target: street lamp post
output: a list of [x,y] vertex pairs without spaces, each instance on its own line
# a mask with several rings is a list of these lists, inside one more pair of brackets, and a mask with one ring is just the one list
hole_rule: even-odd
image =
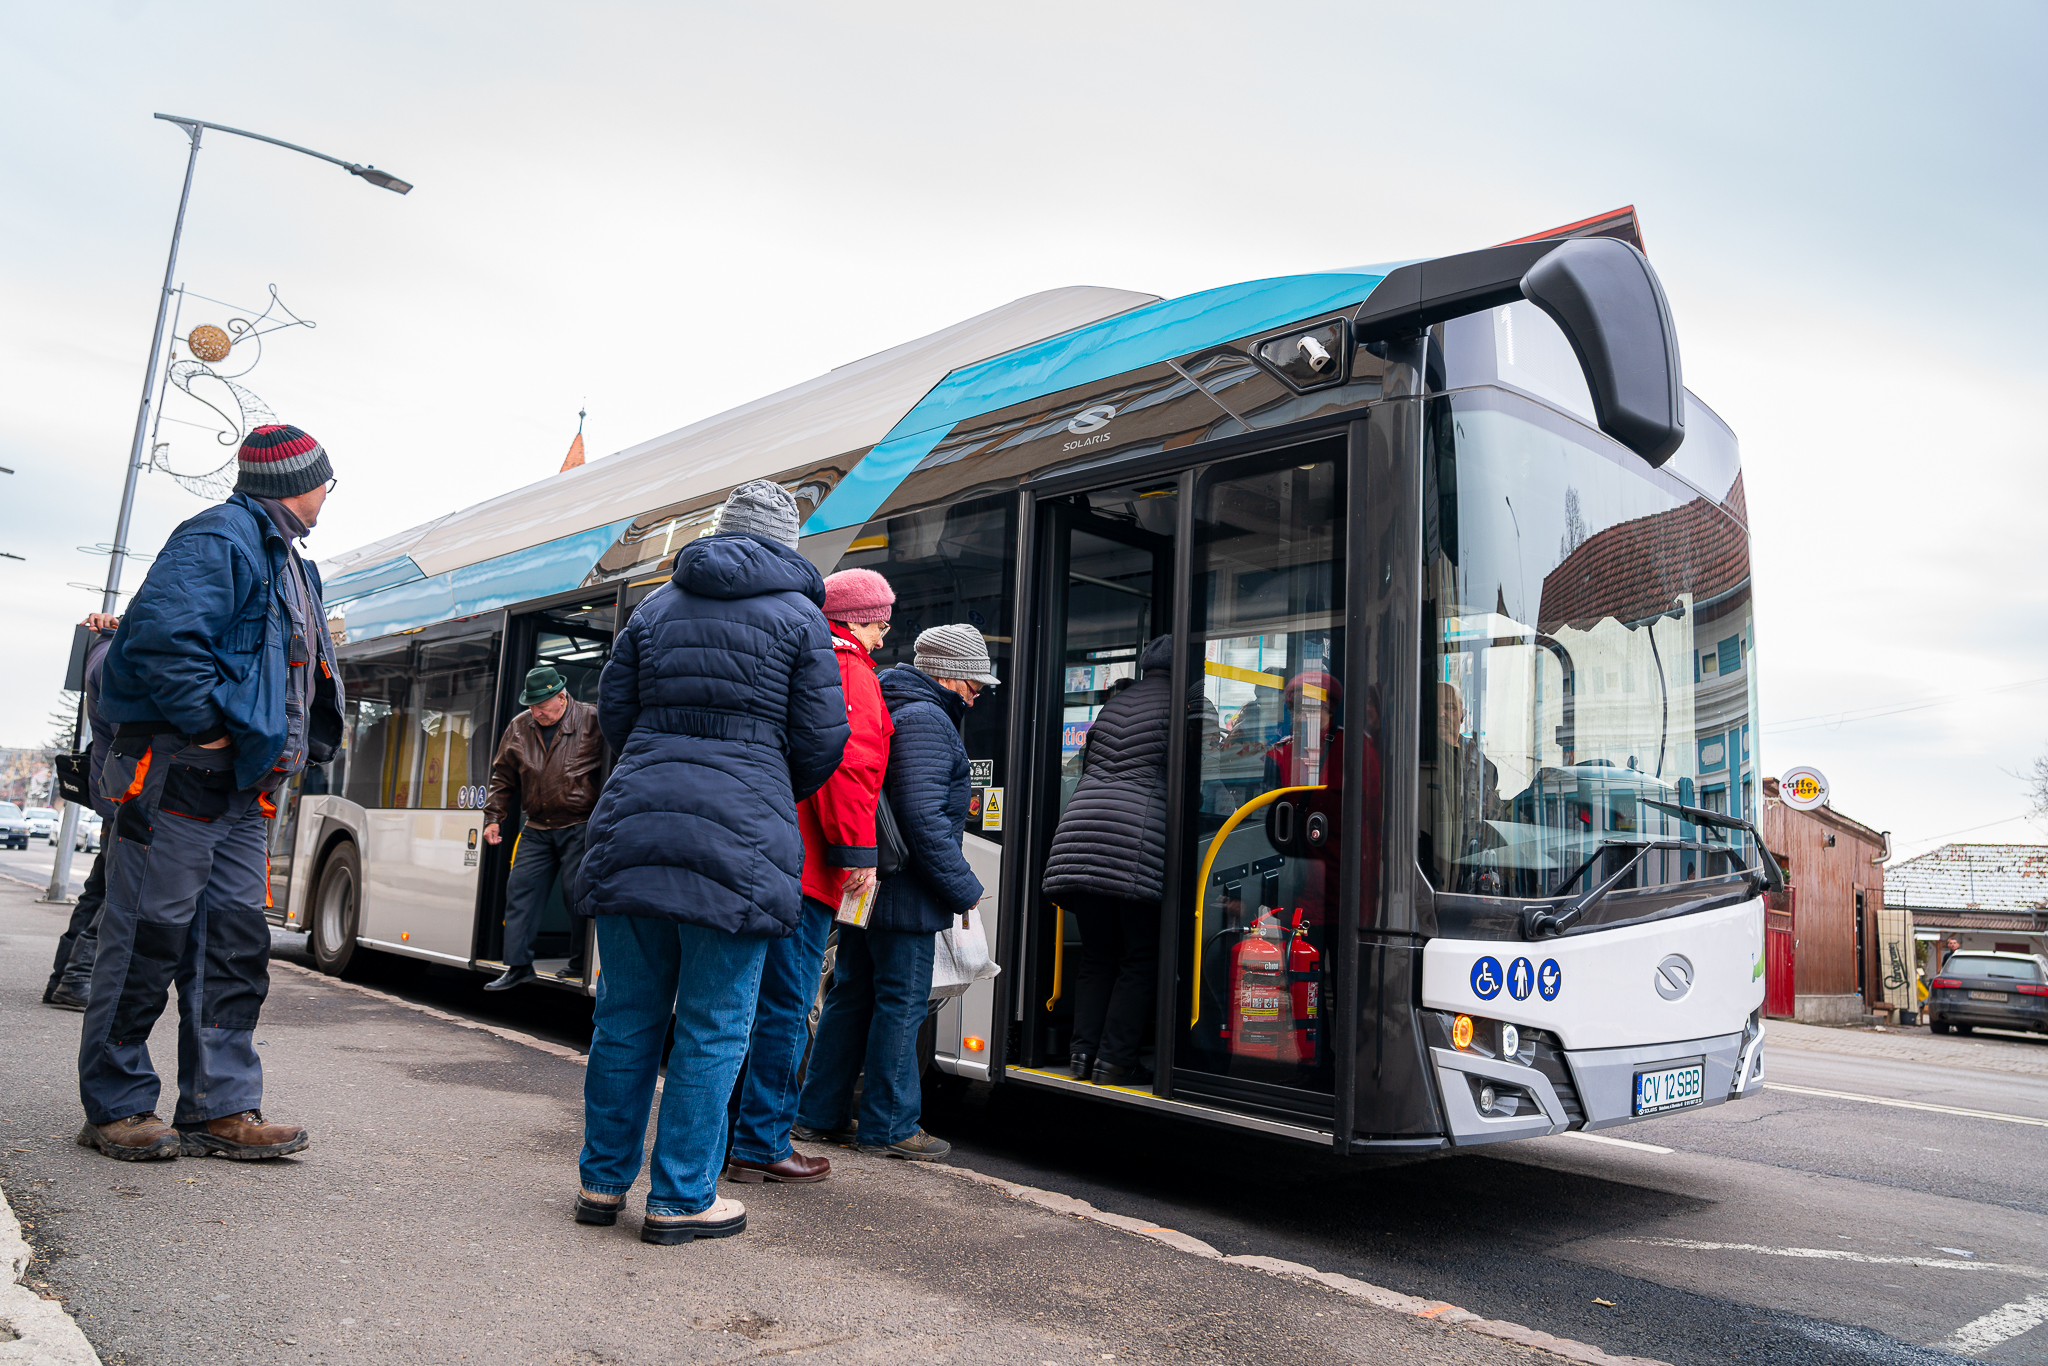
[[[184,220],[204,128],[280,146],[337,165],[370,184],[401,194],[408,194],[413,185],[371,165],[354,163],[268,136],[205,121],[159,113],[154,117],[177,125],[187,132],[190,147],[138,410],[100,611],[115,614],[127,552],[127,545],[138,478],[143,467],[149,415],[164,338]],[[58,837],[57,856],[45,901],[66,900],[73,841],[78,820],[77,803],[67,804]],[[83,744],[84,726],[73,743]]]

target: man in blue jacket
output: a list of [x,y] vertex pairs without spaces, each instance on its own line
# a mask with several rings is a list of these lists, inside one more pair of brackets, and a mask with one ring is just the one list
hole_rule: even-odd
[[[341,735],[342,697],[327,635],[319,574],[292,545],[314,526],[333,478],[328,456],[316,440],[293,426],[254,428],[240,449],[235,493],[175,529],[130,604],[103,667],[101,710],[117,730],[99,771],[100,791],[120,809],[107,830],[107,892],[79,1055],[80,1090],[87,1121],[77,1141],[123,1161],[205,1155],[254,1160],[299,1151],[309,1142],[304,1129],[263,1119],[261,1069],[252,1036],[268,986],[268,822],[276,810],[270,794],[307,765],[331,759]],[[174,982],[180,994],[179,1093],[174,1129],[155,1115],[161,1085],[146,1044]]]

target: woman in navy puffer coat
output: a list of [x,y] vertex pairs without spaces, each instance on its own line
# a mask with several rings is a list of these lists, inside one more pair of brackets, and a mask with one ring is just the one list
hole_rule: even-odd
[[950,1145],[923,1132],[916,1038],[928,1013],[936,934],[979,903],[984,890],[966,861],[961,844],[970,797],[970,766],[958,725],[981,691],[995,683],[983,637],[970,625],[932,627],[917,638],[914,666],[896,665],[878,678],[894,727],[884,793],[910,853],[905,869],[881,880],[866,928],[841,925],[833,986],[826,1003],[799,1107],[795,1135],[808,1140],[843,1139],[848,1129],[854,1080],[866,1068],[858,1123],[859,1150],[914,1160],[935,1160],[950,1152]]
[[647,1121],[671,1015],[675,1032],[652,1157],[644,1241],[672,1244],[744,1230],[745,1206],[715,1194],[726,1137],[727,1106],[749,1039],[768,944],[790,934],[799,914],[803,851],[795,807],[839,765],[849,733],[839,672],[822,612],[823,578],[797,551],[798,511],[787,491],[765,479],[736,487],[720,515],[717,534],[694,541],[678,554],[672,580],[642,602],[618,636],[600,682],[599,725],[619,756],[590,818],[581,906],[594,919],[601,964],[589,1057],[578,1222],[612,1224],[640,1168]]

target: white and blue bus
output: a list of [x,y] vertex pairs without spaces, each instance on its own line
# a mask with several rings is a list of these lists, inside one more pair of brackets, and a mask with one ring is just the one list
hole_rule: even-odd
[[[899,596],[884,665],[906,658],[920,628],[963,621],[983,632],[1006,686],[964,722],[978,792],[961,841],[990,892],[981,909],[1003,973],[942,1007],[927,1035],[932,1068],[989,1083],[1061,1090],[1359,1152],[1410,1152],[1611,1125],[1751,1094],[1761,1083],[1764,887],[1778,875],[1756,835],[1754,632],[1744,490],[1734,434],[1681,384],[1676,333],[1630,209],[1494,248],[1417,262],[1252,281],[1170,300],[1097,287],[1048,291],[329,561],[328,602],[348,697],[345,747],[283,803],[272,840],[277,921],[307,931],[320,966],[337,973],[363,948],[496,973],[512,841],[484,844],[479,810],[493,750],[526,670],[546,661],[590,700],[614,633],[739,481],[772,476],[800,501],[804,552],[824,573],[855,565],[883,571]],[[1040,891],[1040,876],[1092,719],[1151,637],[1174,635],[1176,711],[1203,711],[1169,759],[1167,877],[1147,1087],[1098,1087],[1066,1075],[1078,942],[1073,918]],[[564,987],[570,923],[556,906],[545,925],[539,971]]]

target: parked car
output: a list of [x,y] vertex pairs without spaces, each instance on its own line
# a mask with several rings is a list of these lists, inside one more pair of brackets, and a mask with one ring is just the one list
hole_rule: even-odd
[[20,808],[12,802],[0,801],[0,845],[8,848],[26,850],[29,842],[30,827]]
[[1951,1031],[1969,1035],[1978,1026],[1994,1028],[2048,1032],[2048,961],[2038,956],[2008,952],[1971,951],[1952,953],[1929,982],[1930,994],[1926,1006],[1932,1032],[1939,1034]]
[[48,807],[29,807],[24,810],[23,814],[28,823],[32,837],[48,839],[54,842],[61,817],[57,811]]
[[103,822],[96,812],[82,812],[74,838],[74,851],[97,853],[101,847]]

